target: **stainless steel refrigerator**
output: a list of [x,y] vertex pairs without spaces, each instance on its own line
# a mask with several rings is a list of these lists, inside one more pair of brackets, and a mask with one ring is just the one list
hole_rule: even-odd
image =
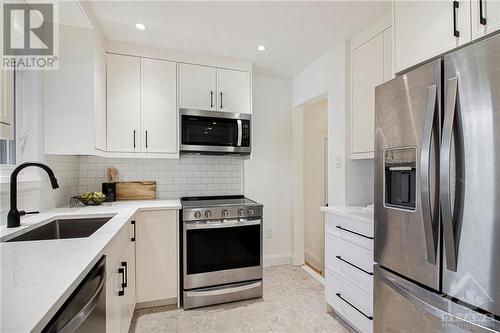
[[423,65],[376,88],[375,145],[375,221],[374,332],[479,332],[500,331],[500,48],[500,33]]

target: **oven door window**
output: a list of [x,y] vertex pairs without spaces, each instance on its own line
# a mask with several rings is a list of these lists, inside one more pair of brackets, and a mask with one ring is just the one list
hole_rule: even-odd
[[235,269],[260,265],[260,225],[245,226],[207,229],[199,229],[187,230],[187,274],[193,274],[204,273],[222,270]]
[[238,127],[237,120],[233,119],[217,118],[194,116],[182,115],[182,144],[187,145],[216,146],[236,146],[238,142]]

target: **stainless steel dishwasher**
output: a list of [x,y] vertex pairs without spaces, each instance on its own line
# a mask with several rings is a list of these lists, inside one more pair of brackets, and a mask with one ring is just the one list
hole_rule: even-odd
[[106,280],[105,257],[103,256],[87,275],[68,299],[58,311],[42,332],[59,333],[70,333],[74,332],[83,333],[95,333],[106,332]]

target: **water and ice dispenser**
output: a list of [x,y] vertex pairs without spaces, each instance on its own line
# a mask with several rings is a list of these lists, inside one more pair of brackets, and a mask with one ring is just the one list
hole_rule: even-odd
[[414,146],[409,148],[398,148],[386,150],[384,157],[385,179],[385,191],[384,202],[386,207],[391,208],[395,208],[413,211],[416,209],[416,162],[417,150]]

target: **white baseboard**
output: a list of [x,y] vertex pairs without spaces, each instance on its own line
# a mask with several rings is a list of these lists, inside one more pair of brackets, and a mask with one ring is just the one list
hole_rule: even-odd
[[289,254],[274,254],[270,255],[264,255],[264,266],[270,266],[287,265],[291,264],[291,255]]
[[312,269],[306,265],[301,265],[303,266],[299,266],[303,269],[314,278],[319,281],[322,285],[325,285],[325,278]]

